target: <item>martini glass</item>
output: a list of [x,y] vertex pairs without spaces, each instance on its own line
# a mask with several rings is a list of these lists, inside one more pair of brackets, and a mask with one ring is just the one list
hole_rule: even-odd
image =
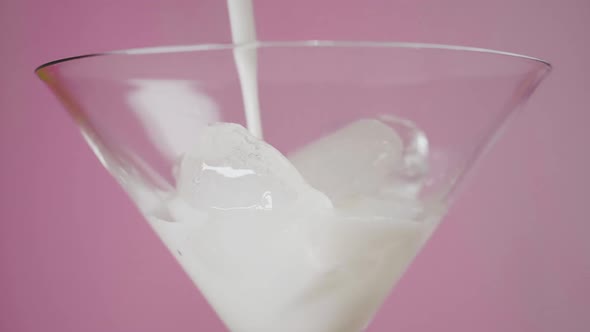
[[[264,140],[286,155],[360,119],[382,119],[398,129],[405,144],[415,149],[422,149],[426,164],[417,193],[418,198],[434,206],[448,207],[464,177],[503,127],[530,96],[550,70],[549,63],[531,57],[484,49],[432,44],[359,42],[304,41],[300,42],[260,42],[237,45],[215,44],[134,49],[81,56],[54,61],[41,66],[35,71],[65,106],[100,161],[124,188],[176,258],[203,292],[229,328],[235,331],[360,331],[367,325],[387,292],[363,308],[357,303],[353,312],[359,312],[356,318],[340,316],[327,305],[314,307],[297,317],[297,309],[308,304],[294,304],[293,314],[283,321],[268,310],[254,310],[265,298],[250,292],[245,298],[236,298],[242,309],[232,311],[214,296],[213,288],[232,290],[231,281],[219,281],[214,285],[204,277],[203,269],[193,268],[194,257],[177,249],[178,239],[196,230],[176,226],[184,223],[170,222],[164,229],[153,222],[155,217],[165,215],[170,196],[175,192],[179,162],[198,142],[201,133],[212,122],[230,122],[252,127],[251,116],[245,113],[242,92],[234,57],[235,52],[249,50],[257,53],[258,96],[261,112],[257,116],[256,131],[262,131]],[[387,290],[391,289],[424,241],[420,242],[395,273],[386,277]],[[318,314],[330,316],[334,316],[312,327],[297,324]],[[330,298],[330,292],[320,288],[318,298]],[[418,141],[410,127],[426,135]],[[361,151],[350,150],[350,159]],[[360,291],[370,293],[370,284]],[[286,283],[279,285],[283,290],[291,286]],[[333,305],[338,306],[347,301],[342,299]]]

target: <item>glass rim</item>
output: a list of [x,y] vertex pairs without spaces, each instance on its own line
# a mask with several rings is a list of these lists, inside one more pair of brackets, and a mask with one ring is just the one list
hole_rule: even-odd
[[36,73],[41,70],[59,64],[79,60],[86,58],[119,55],[140,55],[193,52],[223,50],[258,48],[291,47],[349,47],[415,49],[414,50],[426,49],[476,53],[505,56],[536,62],[550,70],[552,66],[550,62],[539,58],[510,52],[484,48],[446,44],[412,42],[374,41],[345,41],[323,40],[303,40],[301,41],[257,41],[246,43],[237,44],[229,43],[209,43],[147,47],[124,49],[94,53],[62,58],[47,62],[34,69]]

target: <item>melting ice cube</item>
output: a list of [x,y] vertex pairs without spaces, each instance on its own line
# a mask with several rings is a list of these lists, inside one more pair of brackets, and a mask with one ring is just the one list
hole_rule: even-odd
[[289,156],[290,160],[312,186],[328,195],[337,207],[344,206],[359,199],[390,192],[400,193],[410,191],[410,196],[415,196],[419,184],[426,169],[427,141],[423,133],[407,121],[389,117],[385,122],[375,119],[365,119],[357,121],[306,146]]
[[183,158],[178,173],[177,188],[179,194],[194,208],[211,213],[226,213],[252,211],[286,212],[298,208],[331,208],[331,202],[326,196],[310,187],[296,169],[282,154],[269,144],[252,136],[244,127],[236,124],[223,123],[209,126],[203,129],[198,144]]

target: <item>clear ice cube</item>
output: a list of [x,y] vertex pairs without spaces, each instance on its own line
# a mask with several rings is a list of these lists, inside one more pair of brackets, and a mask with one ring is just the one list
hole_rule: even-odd
[[376,119],[365,119],[354,122],[334,132],[319,139],[290,155],[289,159],[309,183],[315,188],[325,193],[337,207],[344,207],[358,200],[378,195],[396,193],[414,198],[419,190],[422,179],[427,170],[428,144],[425,135],[410,122],[387,116],[383,121]]
[[326,196],[310,187],[299,173],[287,159],[273,147],[265,142],[254,137],[242,126],[229,123],[219,123],[208,126],[202,130],[198,144],[182,158],[177,177],[177,191],[193,208],[213,214],[222,213],[226,216],[247,212],[285,212],[300,208],[331,208],[331,202]]

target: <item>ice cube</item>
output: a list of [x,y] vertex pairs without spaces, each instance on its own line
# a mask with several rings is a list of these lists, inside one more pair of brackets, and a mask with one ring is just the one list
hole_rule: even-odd
[[383,181],[401,161],[403,147],[401,138],[389,127],[380,121],[370,119],[355,122],[314,142],[291,155],[290,160],[312,186],[328,195],[336,204],[350,198],[375,192],[382,185]]
[[[340,208],[363,197],[376,195],[384,191],[402,192],[414,197],[418,190],[414,185],[419,183],[426,164],[427,142],[424,135],[410,123],[398,121],[394,118],[385,118],[386,122],[376,119],[363,119],[350,124],[306,146],[289,156],[290,160],[308,182],[315,188],[323,192]],[[393,127],[400,127],[397,132]]]
[[177,182],[178,193],[192,207],[211,214],[224,213],[225,217],[246,212],[284,212],[302,209],[331,208],[331,202],[326,196],[309,186],[289,161],[275,148],[263,141],[254,137],[242,126],[229,123],[219,123],[208,126],[202,130],[198,144],[183,158],[178,171]]

